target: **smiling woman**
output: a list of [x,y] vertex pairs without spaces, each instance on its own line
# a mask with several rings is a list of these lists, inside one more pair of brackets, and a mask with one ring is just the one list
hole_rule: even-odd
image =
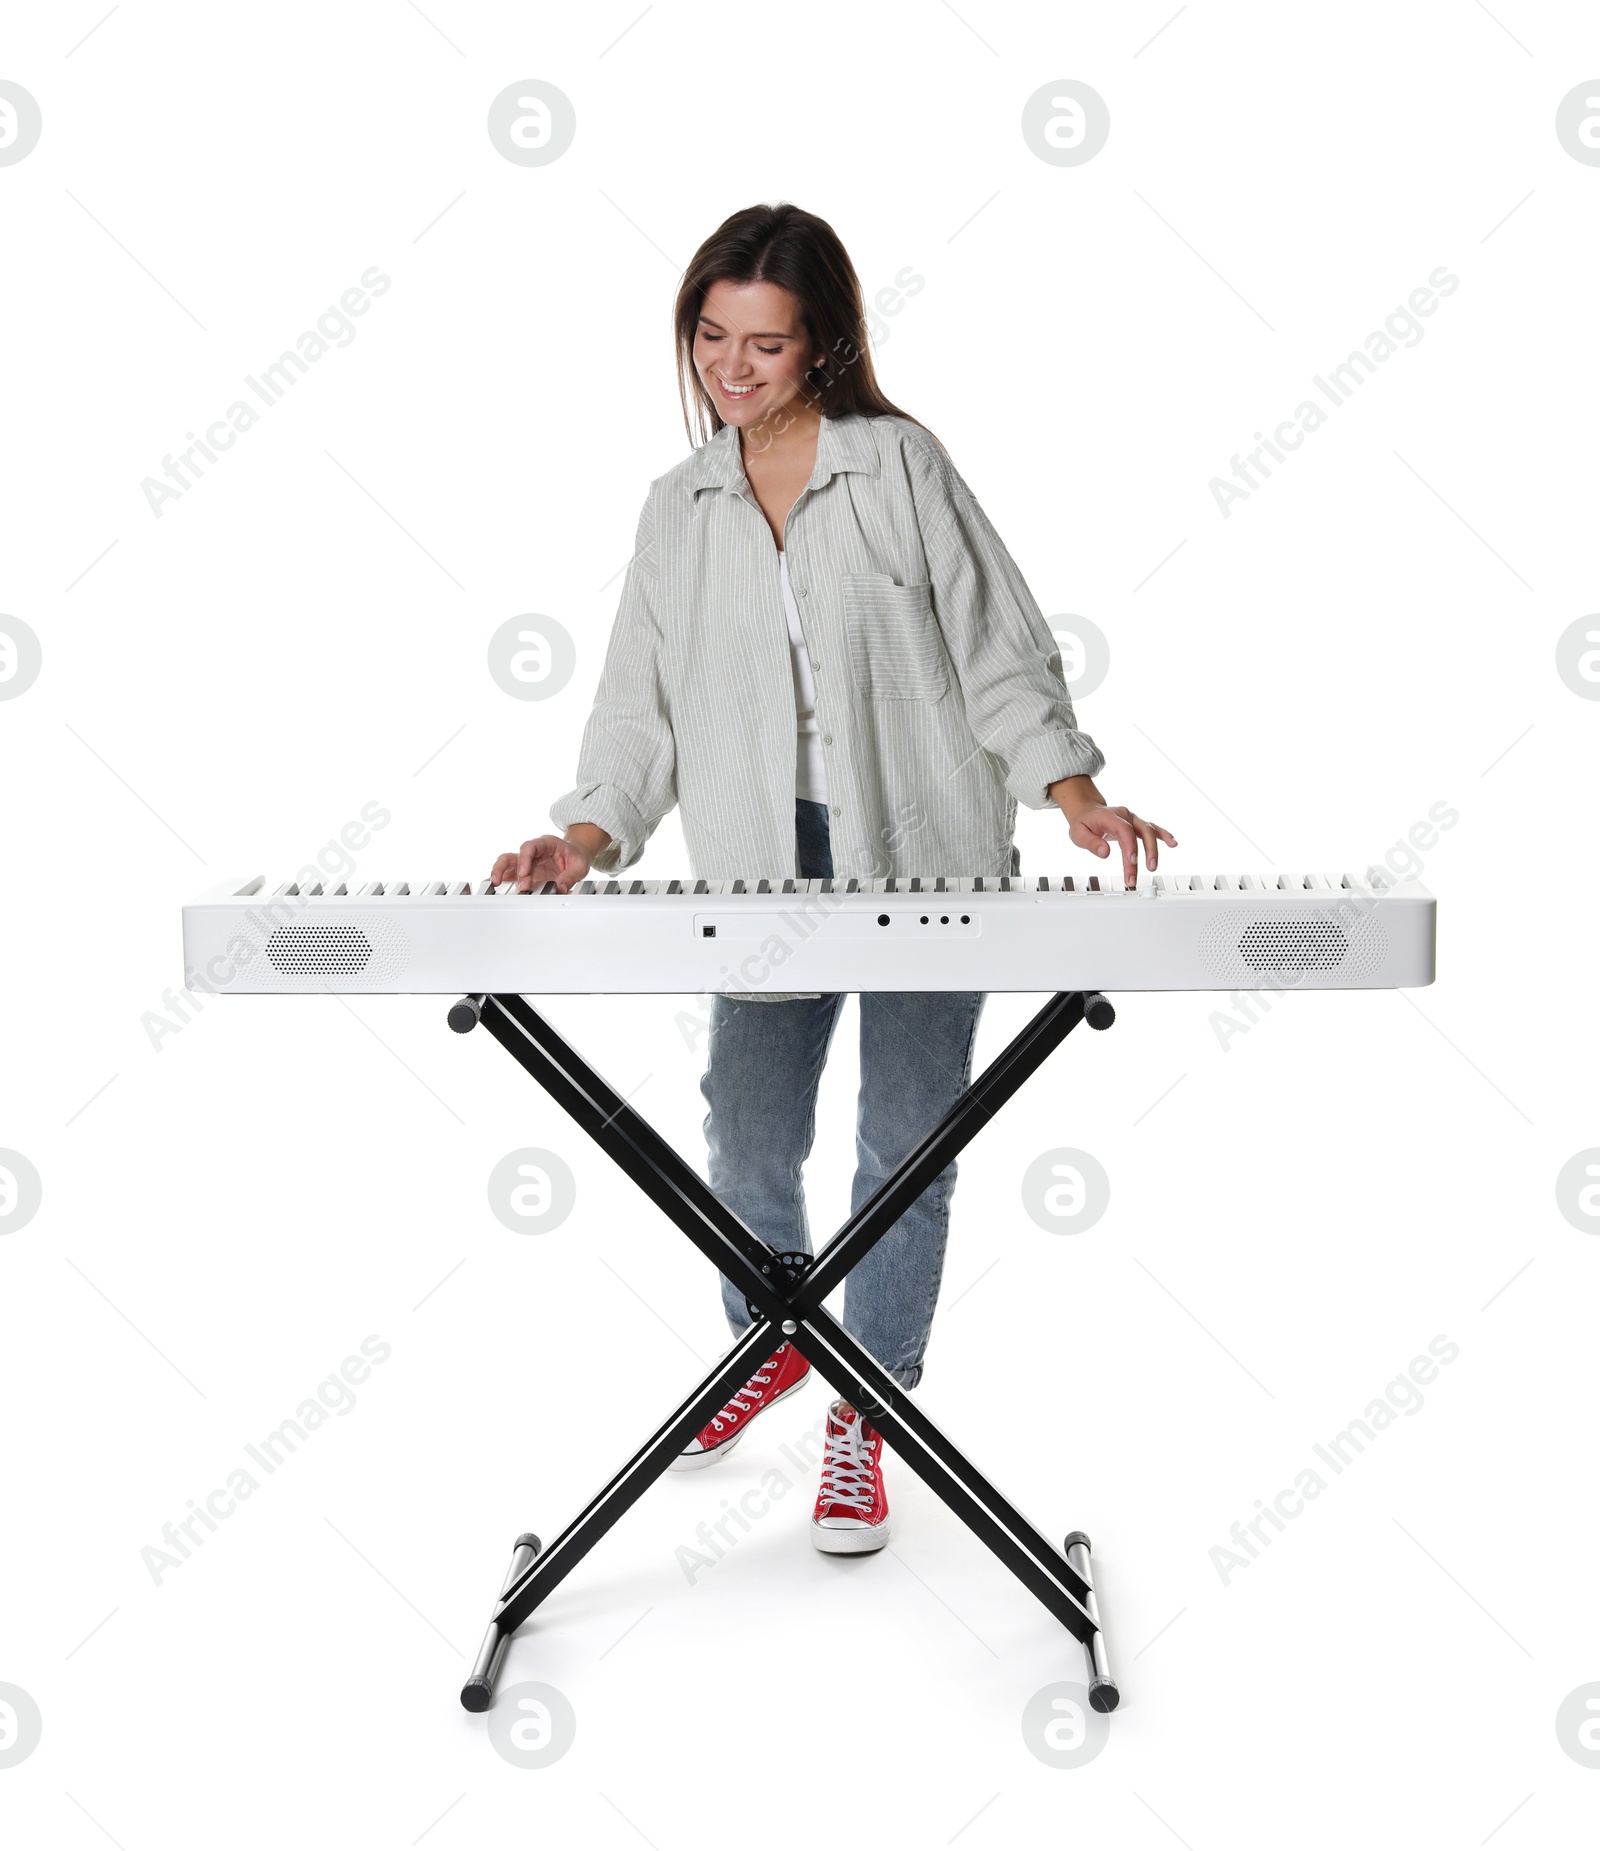
[[[568,890],[589,873],[631,866],[664,814],[677,805],[696,877],[773,881],[1013,875],[1016,806],[1062,810],[1075,845],[1105,858],[1117,851],[1127,883],[1172,835],[1103,799],[1092,781],[1104,758],[1076,721],[1055,641],[1017,567],[936,437],[884,396],[873,370],[857,273],[836,233],[821,219],[787,203],[736,212],[695,253],[678,293],[674,317],[680,394],[695,451],[650,485],[573,787],[550,810],[566,834],[532,839],[494,861],[493,881]],[[813,1136],[817,1088],[845,997],[781,992],[781,957],[738,969],[751,988],[714,999],[704,1079],[710,1187],[772,1250],[790,1257],[812,1253],[800,1180]],[[969,1082],[981,991],[861,995],[861,1081],[853,1214],[950,1110]],[[954,1160],[848,1273],[843,1325],[905,1389],[919,1382],[943,1265]],[[829,1553],[880,1550],[890,1537],[879,1433],[842,1400],[830,1407],[812,1542]],[[785,1342],[678,1457],[680,1468],[723,1460],[754,1418],[803,1385],[811,1365]],[[752,1321],[744,1296],[723,1277],[723,1308],[736,1338]]]

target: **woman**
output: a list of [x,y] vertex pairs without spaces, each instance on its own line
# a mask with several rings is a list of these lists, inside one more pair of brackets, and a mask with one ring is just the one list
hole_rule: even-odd
[[[882,396],[866,344],[858,276],[832,228],[791,204],[752,207],[729,218],[693,257],[676,301],[680,398],[695,397],[704,443],[650,486],[573,788],[549,812],[565,834],[533,838],[494,861],[494,882],[573,884],[633,865],[661,817],[677,802],[696,878],[1010,874],[1020,869],[1012,838],[1016,804],[1062,810],[1072,842],[1104,858],[1116,848],[1131,885],[1141,842],[1150,870],[1170,833],[1104,801],[1092,780],[1105,759],[1076,723],[1054,641],[1022,577],[937,439]],[[811,1252],[800,1177],[812,1140],[817,1086],[844,998],[754,990],[715,998],[704,1079],[710,1186],[773,1249]],[[855,1212],[968,1084],[981,993],[862,994]],[[843,1325],[907,1389],[919,1381],[943,1264],[954,1161],[847,1278]],[[878,1433],[839,1399],[831,1405],[812,1542],[834,1554],[880,1549],[890,1537]],[[755,1417],[802,1386],[810,1365],[786,1342],[674,1463],[696,1467],[727,1456]],[[742,1294],[723,1276],[723,1306],[736,1338],[751,1322]]]

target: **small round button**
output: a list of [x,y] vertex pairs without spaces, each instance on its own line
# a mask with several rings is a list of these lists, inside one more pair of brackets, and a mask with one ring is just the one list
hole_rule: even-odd
[[836,817],[842,813],[840,805],[834,805],[830,807],[832,815]]
[[833,737],[831,733],[823,734],[823,743],[830,746],[833,742]]

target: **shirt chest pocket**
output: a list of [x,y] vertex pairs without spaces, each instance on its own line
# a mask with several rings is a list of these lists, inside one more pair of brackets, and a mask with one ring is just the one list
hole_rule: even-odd
[[887,574],[863,573],[842,576],[843,610],[854,681],[861,695],[873,701],[938,701],[948,692],[949,663],[933,610],[929,583],[897,585]]

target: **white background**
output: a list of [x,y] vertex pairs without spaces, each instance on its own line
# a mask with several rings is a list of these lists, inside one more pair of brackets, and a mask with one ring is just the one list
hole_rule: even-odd
[[[7,989],[0,1139],[38,1167],[44,1207],[0,1242],[5,1515],[0,1669],[43,1713],[40,1748],[0,1776],[0,1819],[14,1845],[361,1844],[828,1842],[1171,1845],[1570,1845],[1591,1832],[1600,1778],[1561,1750],[1557,1706],[1600,1672],[1593,1560],[1594,1243],[1557,1212],[1559,1168],[1595,1142],[1591,765],[1600,710],[1561,683],[1556,639],[1594,605],[1595,234],[1600,175],[1557,141],[1557,103],[1600,70],[1600,29],[1580,4],[1108,7],[876,4],[781,10],[285,3],[271,8],[121,5],[15,12],[0,69],[43,109],[39,147],[0,175],[6,341],[0,603],[42,639],[43,674],[0,714]],[[440,999],[221,999],[151,1045],[181,974],[179,906],[224,875],[289,876],[370,802],[390,812],[360,878],[482,878],[494,853],[541,829],[572,764],[646,485],[685,454],[668,319],[682,264],[728,212],[787,197],[831,221],[872,294],[907,265],[926,281],[878,342],[884,389],[942,437],[1050,615],[1085,614],[1111,639],[1111,674],[1079,711],[1110,760],[1101,786],[1178,835],[1174,871],[1366,868],[1440,803],[1460,818],[1421,859],[1439,906],[1439,982],[1427,992],[1294,996],[1222,1048],[1210,996],[1127,996],[1110,1034],[1074,1036],[964,1159],[922,1404],[1052,1536],[1089,1530],[1122,1705],[1097,1759],[1060,1771],[1029,1753],[1020,1718],[1041,1686],[1084,1678],[1081,1649],[892,1456],[890,1550],[857,1562],[816,1555],[804,1481],[690,1586],[675,1556],[822,1414],[817,1381],[721,1467],[662,1479],[516,1639],[502,1681],[554,1684],[578,1717],[573,1749],[542,1771],[509,1766],[455,1699],[517,1530],[552,1537],[727,1344],[712,1272],[486,1037],[449,1035]],[[553,1001],[549,1015],[698,1164],[703,1049],[664,997]],[[159,520],[139,485],[374,264],[393,285],[336,349]],[[1207,487],[1442,264],[1461,285],[1330,421],[1225,520]],[[157,1586],[140,1557],[373,1333],[393,1352],[336,1417]],[[1406,1415],[1226,1585],[1210,1556],[1441,1333],[1461,1352]],[[489,1213],[487,1173],[522,1144],[556,1150],[577,1175],[578,1208],[559,1230],[517,1236]],[[1110,1211],[1080,1235],[1044,1233],[1022,1209],[1022,1172],[1055,1145],[1091,1151],[1111,1176]],[[516,702],[486,672],[490,633],[532,611],[572,631],[579,666],[559,699]],[[511,165],[486,135],[489,101],[527,77],[567,93],[578,134],[552,166]],[[1046,165],[1022,139],[1023,103],[1064,76],[1106,98],[1111,139],[1084,167]],[[809,1196],[819,1238],[847,1206],[854,1010],[827,1075]],[[1025,869],[1087,871],[1057,816],[1022,818]],[[991,1058],[1039,999],[993,999],[978,1053]],[[638,871],[685,871],[673,818]]]

